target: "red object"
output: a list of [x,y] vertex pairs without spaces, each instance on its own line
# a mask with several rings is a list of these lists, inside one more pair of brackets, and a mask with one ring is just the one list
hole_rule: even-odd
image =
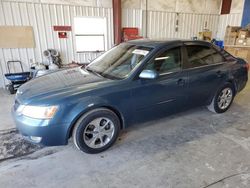
[[123,33],[127,35],[138,35],[139,33],[138,28],[130,27],[124,27],[123,29]]
[[143,38],[142,36],[139,36],[139,29],[137,28],[130,27],[127,27],[123,28],[123,41],[133,40]]
[[54,31],[71,31],[72,29],[72,27],[70,26],[53,26]]
[[230,12],[232,0],[223,0],[222,3],[221,10],[221,14],[229,14]]
[[114,0],[112,1],[113,11],[113,18],[114,22],[113,20],[114,34],[114,41],[117,46],[120,42],[121,44],[122,39],[121,24],[121,0]]
[[58,37],[61,38],[67,38],[67,32],[58,32]]

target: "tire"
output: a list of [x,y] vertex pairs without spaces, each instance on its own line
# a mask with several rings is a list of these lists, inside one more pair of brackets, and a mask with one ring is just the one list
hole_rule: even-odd
[[108,109],[104,108],[99,108],[91,111],[83,115],[76,123],[74,127],[72,135],[73,139],[73,141],[76,147],[83,152],[92,154],[97,153],[103,152],[113,145],[117,138],[119,134],[120,130],[120,121],[116,114],[112,111]]
[[230,107],[233,101],[235,95],[235,91],[233,85],[229,83],[226,83],[225,85],[218,90],[213,98],[212,102],[207,106],[208,110],[209,110],[216,113],[223,113],[227,111]]
[[8,87],[8,89],[10,93],[11,94],[15,94],[15,90],[13,84],[10,84]]

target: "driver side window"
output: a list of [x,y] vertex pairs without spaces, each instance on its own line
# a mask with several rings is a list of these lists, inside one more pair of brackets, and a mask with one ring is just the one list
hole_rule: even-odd
[[157,72],[159,75],[170,72],[175,72],[180,70],[181,68],[181,52],[180,47],[175,48],[169,49],[159,55],[152,61],[147,65],[145,69],[149,70],[153,70]]

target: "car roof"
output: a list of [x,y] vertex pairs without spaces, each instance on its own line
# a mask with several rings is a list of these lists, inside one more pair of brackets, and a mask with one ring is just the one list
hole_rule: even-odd
[[193,42],[191,43],[196,44],[203,45],[210,44],[210,43],[206,41],[196,40],[179,39],[148,39],[139,39],[137,40],[132,40],[127,42],[127,43],[132,44],[139,46],[143,46],[152,48],[156,48],[169,45],[172,45],[176,43],[187,42]]

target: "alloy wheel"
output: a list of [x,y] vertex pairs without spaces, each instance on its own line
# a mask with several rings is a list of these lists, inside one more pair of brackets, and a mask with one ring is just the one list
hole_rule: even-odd
[[224,88],[221,92],[218,98],[218,107],[222,110],[226,109],[231,104],[233,97],[233,92],[231,88],[227,87],[228,88]]
[[83,138],[85,143],[88,147],[96,149],[97,148],[101,148],[109,143],[112,139],[114,135],[115,129],[114,124],[109,118],[103,117],[99,117],[101,118],[97,118],[91,121],[86,127],[83,134]]

